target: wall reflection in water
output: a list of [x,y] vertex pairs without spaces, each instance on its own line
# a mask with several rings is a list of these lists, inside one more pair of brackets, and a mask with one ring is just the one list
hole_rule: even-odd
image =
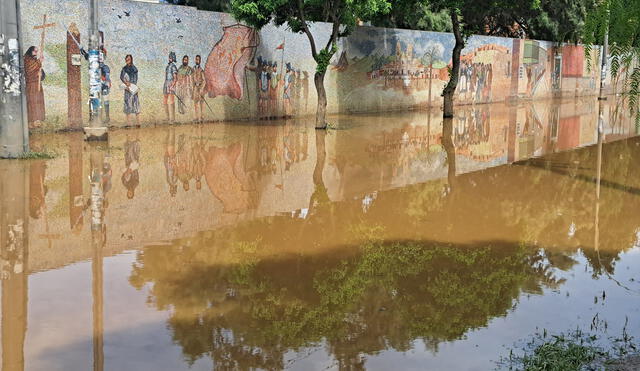
[[0,162],[2,215],[1,229],[3,370],[23,370],[29,273],[54,271],[75,262],[91,259],[93,351],[94,370],[104,368],[104,304],[104,258],[131,249],[139,251],[127,278],[132,286],[141,290],[148,286],[148,300],[156,309],[169,311],[168,325],[172,339],[190,362],[209,356],[219,368],[287,368],[286,352],[324,343],[342,368],[364,368],[366,355],[389,349],[407,352],[419,338],[435,353],[441,343],[462,338],[469,330],[488,326],[490,319],[507,315],[521,295],[560,287],[564,281],[555,273],[573,268],[575,252],[581,249],[595,277],[614,273],[619,255],[636,244],[638,197],[640,147],[637,140],[615,141],[637,135],[632,122],[621,113],[606,106],[604,135],[598,137],[596,104],[574,101],[558,103],[537,102],[522,106],[486,105],[460,109],[456,117],[443,123],[437,112],[336,118],[344,130],[318,131],[300,121],[267,126],[233,125],[192,126],[115,131],[107,148],[90,146],[74,135],[43,137],[69,152],[51,161]]

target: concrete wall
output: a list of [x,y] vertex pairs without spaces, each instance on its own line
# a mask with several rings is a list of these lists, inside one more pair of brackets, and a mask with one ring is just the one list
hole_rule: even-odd
[[[277,73],[282,76],[283,66],[289,63],[296,73],[289,95],[292,116],[303,116],[315,113],[316,96],[313,80],[315,65],[305,36],[269,25],[259,32],[241,26],[228,14],[200,11],[190,7],[119,0],[102,0],[100,21],[113,85],[110,93],[112,125],[119,126],[125,122],[123,111],[123,92],[119,78],[125,55],[131,54],[139,71],[140,120],[144,123],[159,123],[164,120],[163,86],[169,51],[176,52],[179,66],[183,55],[188,55],[192,67],[195,55],[201,55],[207,78],[205,115],[207,120],[227,120],[257,118],[261,116],[283,115],[283,83],[261,97],[258,91],[260,83],[254,68],[258,59],[277,64]],[[452,34],[366,27],[360,27],[349,37],[341,41],[326,78],[330,113],[374,112],[441,105],[441,90],[448,79],[447,69],[454,41]],[[471,37],[463,51],[462,75],[456,99],[459,104],[494,102],[516,97],[525,99],[564,96],[592,95],[597,92],[599,77],[595,51],[592,60],[593,69],[588,70],[583,48],[579,46],[554,47],[550,42],[490,37]],[[88,0],[21,0],[25,50],[30,46],[40,46],[42,39],[42,25],[44,14],[52,25],[44,30],[44,69],[46,76],[43,85],[45,113],[44,126],[61,129],[67,125],[69,95],[81,88],[81,107],[83,118],[88,117],[87,94],[87,63],[81,58],[82,86],[67,88],[67,42],[67,28],[80,30],[80,44],[87,46]],[[319,23],[311,26],[319,44],[325,43],[330,31],[329,24]],[[192,121],[194,109],[189,95],[181,95],[187,109],[184,114],[177,114],[177,121]]]

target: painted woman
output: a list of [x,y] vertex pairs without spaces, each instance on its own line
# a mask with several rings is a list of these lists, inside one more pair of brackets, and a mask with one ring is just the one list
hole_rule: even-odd
[[121,69],[120,78],[124,88],[124,112],[126,116],[127,125],[131,126],[131,116],[135,114],[135,122],[138,127],[139,123],[139,119],[140,107],[138,91],[138,70],[133,63],[133,58],[130,54],[125,57],[125,66]]
[[37,127],[45,118],[45,104],[42,83],[46,76],[42,68],[43,58],[42,52],[35,46],[29,47],[24,56],[24,66],[26,87],[28,122],[30,128]]

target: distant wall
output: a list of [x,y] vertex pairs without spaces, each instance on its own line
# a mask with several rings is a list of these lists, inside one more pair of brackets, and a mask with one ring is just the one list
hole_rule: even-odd
[[[178,68],[183,54],[190,57],[189,65],[193,67],[195,55],[201,55],[207,83],[205,114],[206,120],[232,120],[284,115],[284,101],[288,99],[289,113],[295,117],[315,113],[316,96],[313,78],[315,67],[306,37],[269,25],[259,32],[240,25],[228,14],[200,11],[190,7],[118,0],[102,0],[101,5],[100,24],[113,84],[110,95],[112,125],[121,126],[125,121],[123,110],[124,91],[119,80],[125,56],[130,53],[139,72],[140,121],[144,123],[157,123],[164,120],[163,86],[169,51],[176,52]],[[350,37],[342,40],[325,79],[330,113],[367,112],[384,111],[440,105],[442,89],[448,78],[447,66],[450,62],[454,40],[452,34],[367,27],[358,27]],[[597,57],[594,50],[590,71],[582,46],[553,47],[551,42],[475,36],[470,38],[462,54],[462,74],[456,99],[459,104],[494,102],[512,98],[539,98],[596,94],[599,81]],[[47,16],[47,24],[54,24],[44,29],[44,70],[46,77],[43,82],[45,126],[62,129],[79,109],[87,120],[87,62],[78,55],[72,39],[68,37],[66,29],[78,30],[80,44],[87,46],[88,0],[21,0],[24,49],[41,44],[43,16]],[[184,114],[176,113],[178,122],[192,121],[194,110],[190,92],[182,90],[180,97],[186,108]],[[326,43],[330,30],[329,24],[317,23],[311,27],[320,44]],[[277,79],[268,80],[258,60],[277,65]],[[283,66],[289,64],[294,71],[288,92],[284,93]],[[68,86],[68,74],[75,68],[81,75],[80,83]],[[41,104],[31,91],[30,105]],[[266,92],[260,93],[261,80],[269,85]],[[79,89],[82,99],[77,99]]]

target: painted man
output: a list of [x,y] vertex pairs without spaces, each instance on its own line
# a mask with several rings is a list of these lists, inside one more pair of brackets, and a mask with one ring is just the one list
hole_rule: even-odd
[[270,110],[269,117],[274,118],[278,116],[280,83],[281,77],[278,71],[278,65],[274,61],[271,71],[271,76],[269,93],[270,103]]
[[138,69],[133,63],[133,58],[130,54],[125,57],[125,66],[121,69],[120,78],[121,81],[124,86],[124,112],[126,116],[126,121],[128,126],[132,125],[130,116],[135,115],[135,122],[138,127],[139,121],[140,107],[137,83],[138,85]]
[[283,116],[287,117],[291,116],[291,97],[293,93],[293,85],[295,82],[294,73],[292,70],[291,64],[287,62],[286,67],[286,71],[283,80],[283,111],[284,109]]
[[193,68],[192,77],[191,79],[193,87],[192,88],[192,97],[194,105],[195,113],[194,121],[200,122],[204,122],[204,114],[203,110],[204,104],[204,96],[206,87],[206,83],[204,71],[201,67],[201,56],[196,54],[195,61],[195,65]]
[[165,79],[163,87],[163,103],[166,119],[167,122],[172,123],[175,121],[175,92],[178,70],[175,64],[176,60],[176,54],[172,50],[169,54],[168,60],[169,59],[168,63],[165,69]]
[[187,145],[186,134],[181,134],[178,138],[177,148],[175,152],[175,174],[178,181],[182,184],[184,191],[189,191],[190,187],[190,182],[193,177],[191,165],[192,165],[191,154]]
[[192,92],[192,87],[191,76],[193,71],[189,64],[189,58],[186,54],[182,59],[182,65],[178,68],[177,74],[175,94],[178,99],[178,110],[180,114],[185,114],[187,109],[186,103],[187,99],[191,96]]
[[171,197],[175,197],[177,193],[178,187],[177,183],[178,179],[176,173],[176,159],[175,136],[175,130],[173,128],[167,131],[167,135],[165,139],[165,150],[164,161],[166,180],[169,187],[169,192]]
[[42,68],[43,58],[42,52],[35,46],[29,47],[24,56],[24,66],[26,86],[27,106],[29,128],[39,127],[41,121],[44,121],[45,117],[44,93],[43,91],[42,82],[45,78],[45,74]]
[[139,172],[140,150],[140,142],[138,138],[131,140],[128,134],[124,144],[125,160],[125,164],[126,168],[122,175],[121,179],[122,183],[127,189],[127,199],[133,199],[135,194],[135,190],[139,184]]
[[202,131],[202,126],[198,126],[196,138],[198,138],[193,143],[191,153],[191,166],[193,177],[195,180],[195,184],[196,190],[201,190],[202,186],[202,179],[204,175],[206,163],[206,152],[204,138],[203,140],[204,135]]
[[269,91],[271,75],[270,72],[270,65],[268,61],[263,61],[263,65],[261,69],[260,80],[260,99],[259,97],[260,105],[260,118],[268,117],[269,108]]

